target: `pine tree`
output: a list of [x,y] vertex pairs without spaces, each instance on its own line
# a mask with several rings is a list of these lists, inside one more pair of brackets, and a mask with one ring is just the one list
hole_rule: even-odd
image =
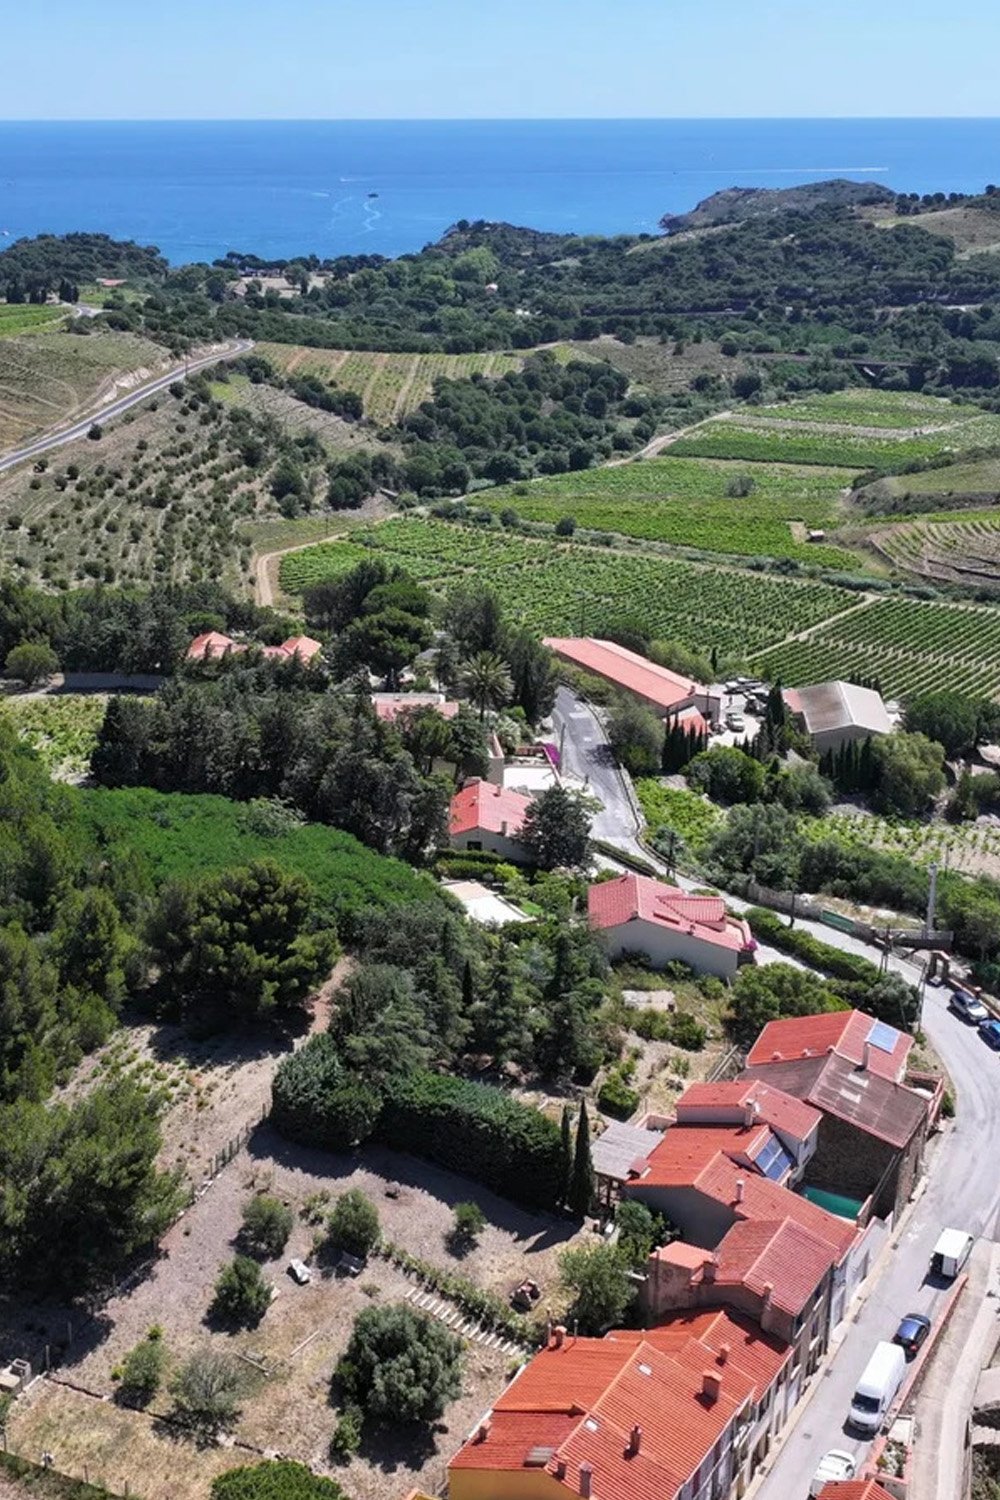
[[564,1104],[561,1121],[561,1151],[563,1167],[563,1186],[561,1196],[563,1202],[568,1196],[572,1171],[573,1153],[571,1122],[569,1106]]
[[567,1200],[568,1207],[574,1215],[582,1219],[590,1208],[594,1191],[594,1177],[591,1154],[590,1131],[585,1101],[583,1102],[578,1119],[573,1163]]

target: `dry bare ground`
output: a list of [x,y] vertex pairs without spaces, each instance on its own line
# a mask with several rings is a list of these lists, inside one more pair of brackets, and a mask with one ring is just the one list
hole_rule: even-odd
[[[347,1492],[359,1500],[377,1500],[417,1483],[436,1488],[448,1457],[504,1382],[509,1358],[475,1343],[468,1346],[463,1394],[432,1433],[376,1433],[347,1468],[329,1469],[327,1448],[337,1416],[330,1402],[330,1377],[358,1313],[370,1304],[402,1300],[415,1284],[383,1259],[375,1258],[357,1281],[319,1265],[313,1283],[298,1288],[285,1273],[288,1257],[312,1255],[314,1231],[299,1214],[284,1256],[264,1269],[279,1291],[258,1329],[234,1334],[210,1329],[205,1320],[217,1272],[233,1253],[243,1205],[253,1192],[267,1189],[298,1210],[311,1195],[361,1187],[378,1205],[384,1236],[422,1258],[455,1267],[445,1243],[455,1202],[474,1197],[489,1219],[479,1244],[461,1263],[462,1274],[502,1294],[527,1273],[544,1285],[548,1310],[558,1310],[557,1256],[574,1234],[574,1225],[551,1216],[527,1214],[463,1178],[376,1146],[346,1158],[291,1145],[263,1125],[240,1154],[164,1238],[159,1257],[139,1284],[108,1301],[89,1328],[80,1330],[57,1373],[92,1396],[41,1380],[17,1403],[10,1425],[11,1448],[30,1459],[49,1449],[59,1470],[83,1478],[84,1468],[120,1494],[128,1484],[148,1500],[202,1498],[213,1475],[238,1460],[241,1450],[200,1450],[162,1423],[115,1406],[113,1370],[154,1323],[161,1325],[173,1361],[209,1343],[261,1362],[269,1373],[248,1396],[234,1437],[252,1451],[284,1453],[342,1477]],[[34,1309],[34,1324],[58,1335],[65,1310]],[[170,1407],[163,1396],[153,1405],[161,1417]],[[400,1195],[386,1197],[390,1182]]]

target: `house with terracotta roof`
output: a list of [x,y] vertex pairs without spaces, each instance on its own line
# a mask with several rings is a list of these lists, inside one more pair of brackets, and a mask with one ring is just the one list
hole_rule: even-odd
[[518,838],[532,799],[517,792],[478,778],[472,778],[450,801],[450,846],[455,849],[491,852],[513,863],[526,863],[529,859],[528,851]]
[[758,1430],[788,1362],[788,1349],[737,1320],[720,1316],[683,1320],[644,1332],[615,1331],[603,1339],[571,1338],[559,1327],[547,1345],[518,1374],[478,1424],[448,1466],[450,1500],[666,1500],[713,1500],[748,1482],[756,1451],[747,1439]]
[[873,1476],[849,1481],[835,1481],[825,1484],[822,1489],[823,1500],[895,1500],[894,1496],[880,1483]]
[[652,967],[661,968],[671,961],[682,961],[698,972],[728,979],[734,976],[739,964],[752,961],[756,944],[747,922],[729,915],[722,897],[693,895],[648,876],[630,873],[591,885],[588,892],[588,921],[611,958],[627,953],[644,955]]
[[[202,663],[232,655],[242,655],[254,648],[253,644],[239,642],[227,635],[215,630],[200,635],[191,642],[185,655],[187,661]],[[259,648],[264,658],[285,661],[297,660],[303,665],[310,665],[322,650],[322,644],[318,641],[303,635],[288,638],[282,645],[266,645]]]
[[458,702],[447,700],[443,693],[427,692],[377,692],[372,694],[371,700],[377,717],[384,722],[395,722],[401,715],[405,715],[424,709],[431,709],[445,719],[450,720],[456,716],[460,706]]
[[662,717],[677,715],[687,709],[696,709],[708,722],[718,722],[722,701],[704,685],[659,665],[614,642],[595,638],[546,638],[544,643],[557,657],[607,682],[630,695]]
[[186,652],[186,660],[193,662],[202,662],[221,658],[232,653],[242,653],[247,648],[224,633],[216,631],[209,631],[201,634],[192,640]]
[[817,1146],[804,1176],[808,1185],[836,1192],[866,1205],[866,1211],[883,1217],[899,1213],[912,1194],[918,1177],[931,1121],[929,1096],[901,1081],[913,1039],[885,1023],[857,1011],[796,1019],[790,1026],[781,1020],[766,1027],[749,1055],[743,1081],[763,1082],[806,1103],[821,1114]]
[[677,1123],[683,1125],[725,1125],[742,1124],[749,1128],[758,1122],[769,1126],[795,1163],[789,1179],[796,1182],[817,1149],[819,1127],[822,1117],[820,1111],[777,1088],[757,1079],[742,1079],[735,1081],[703,1082],[689,1086],[675,1107]]

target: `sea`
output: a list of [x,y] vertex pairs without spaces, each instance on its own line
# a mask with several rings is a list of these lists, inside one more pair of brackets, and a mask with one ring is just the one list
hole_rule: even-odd
[[87,229],[158,246],[171,262],[209,261],[232,250],[267,258],[368,253],[392,256],[419,250],[461,218],[501,220],[551,231],[602,234],[657,232],[661,214],[688,210],[700,199],[728,186],[782,187],[832,177],[870,180],[905,192],[977,191],[1000,178],[1000,119],[671,119],[641,120],[105,122],[0,122],[0,248],[21,236]]

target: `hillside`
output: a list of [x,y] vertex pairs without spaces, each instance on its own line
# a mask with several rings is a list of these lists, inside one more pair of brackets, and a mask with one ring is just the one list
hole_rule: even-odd
[[874,182],[859,183],[846,179],[833,180],[777,189],[734,187],[724,189],[699,202],[692,211],[680,214],[666,214],[660,220],[661,227],[670,235],[693,230],[740,223],[750,219],[791,212],[810,212],[818,208],[850,208],[873,204],[893,204],[897,196],[892,190]]

